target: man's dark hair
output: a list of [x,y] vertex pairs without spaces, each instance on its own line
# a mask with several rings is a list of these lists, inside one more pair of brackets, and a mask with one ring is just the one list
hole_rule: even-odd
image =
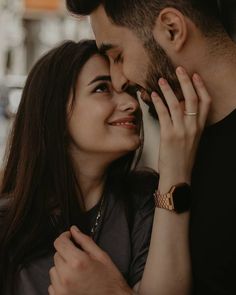
[[205,36],[209,37],[212,36],[216,36],[223,32],[222,22],[220,18],[220,1],[214,0],[158,0],[102,0],[66,0],[68,10],[74,14],[83,15],[89,15],[101,5],[103,5],[108,16],[114,24],[127,27],[134,31],[139,35],[145,33],[150,33],[150,31],[154,26],[156,18],[159,14],[161,10],[167,7],[172,7],[177,9],[192,20]]

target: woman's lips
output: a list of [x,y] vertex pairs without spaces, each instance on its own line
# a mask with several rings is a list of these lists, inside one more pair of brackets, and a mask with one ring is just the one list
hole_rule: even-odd
[[137,121],[135,117],[131,116],[133,117],[129,117],[121,118],[117,119],[109,123],[109,125],[118,127],[122,127],[127,129],[131,129],[133,130],[138,128],[136,121]]

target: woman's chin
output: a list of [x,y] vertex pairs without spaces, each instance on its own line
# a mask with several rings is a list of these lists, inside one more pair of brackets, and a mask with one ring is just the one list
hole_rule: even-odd
[[135,152],[136,150],[140,148],[141,144],[141,140],[140,138],[136,138],[138,139],[133,141],[127,142],[123,145],[120,145],[120,148],[118,148],[119,145],[117,144],[117,153],[122,155],[122,156],[131,152]]

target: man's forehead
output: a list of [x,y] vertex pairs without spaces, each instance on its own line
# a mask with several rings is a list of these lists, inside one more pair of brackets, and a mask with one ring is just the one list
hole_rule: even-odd
[[109,46],[115,48],[113,47],[121,46],[125,39],[127,34],[127,29],[121,26],[114,24],[108,17],[103,7],[104,6],[99,6],[90,16],[90,23],[92,27],[96,40],[98,47],[101,47],[103,44],[106,48]]
[[103,6],[100,5],[97,9],[92,12],[90,16],[90,22],[92,27],[95,34],[97,33],[102,34],[102,33],[107,34],[109,33],[110,29],[111,26],[113,25],[111,21],[106,14],[105,10],[104,10]]

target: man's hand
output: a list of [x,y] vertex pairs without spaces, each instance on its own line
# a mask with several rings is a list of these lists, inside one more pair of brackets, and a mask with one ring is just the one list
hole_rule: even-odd
[[[55,266],[51,268],[49,273],[50,275],[51,284],[48,290],[50,295],[96,295],[109,295],[114,294],[125,295],[132,294],[132,291],[126,283],[121,274],[113,263],[108,255],[98,247],[92,239],[81,232],[74,226],[73,226],[70,231],[63,233],[56,240],[54,244],[56,251],[54,258],[54,262]],[[78,247],[71,241],[72,237]]]

